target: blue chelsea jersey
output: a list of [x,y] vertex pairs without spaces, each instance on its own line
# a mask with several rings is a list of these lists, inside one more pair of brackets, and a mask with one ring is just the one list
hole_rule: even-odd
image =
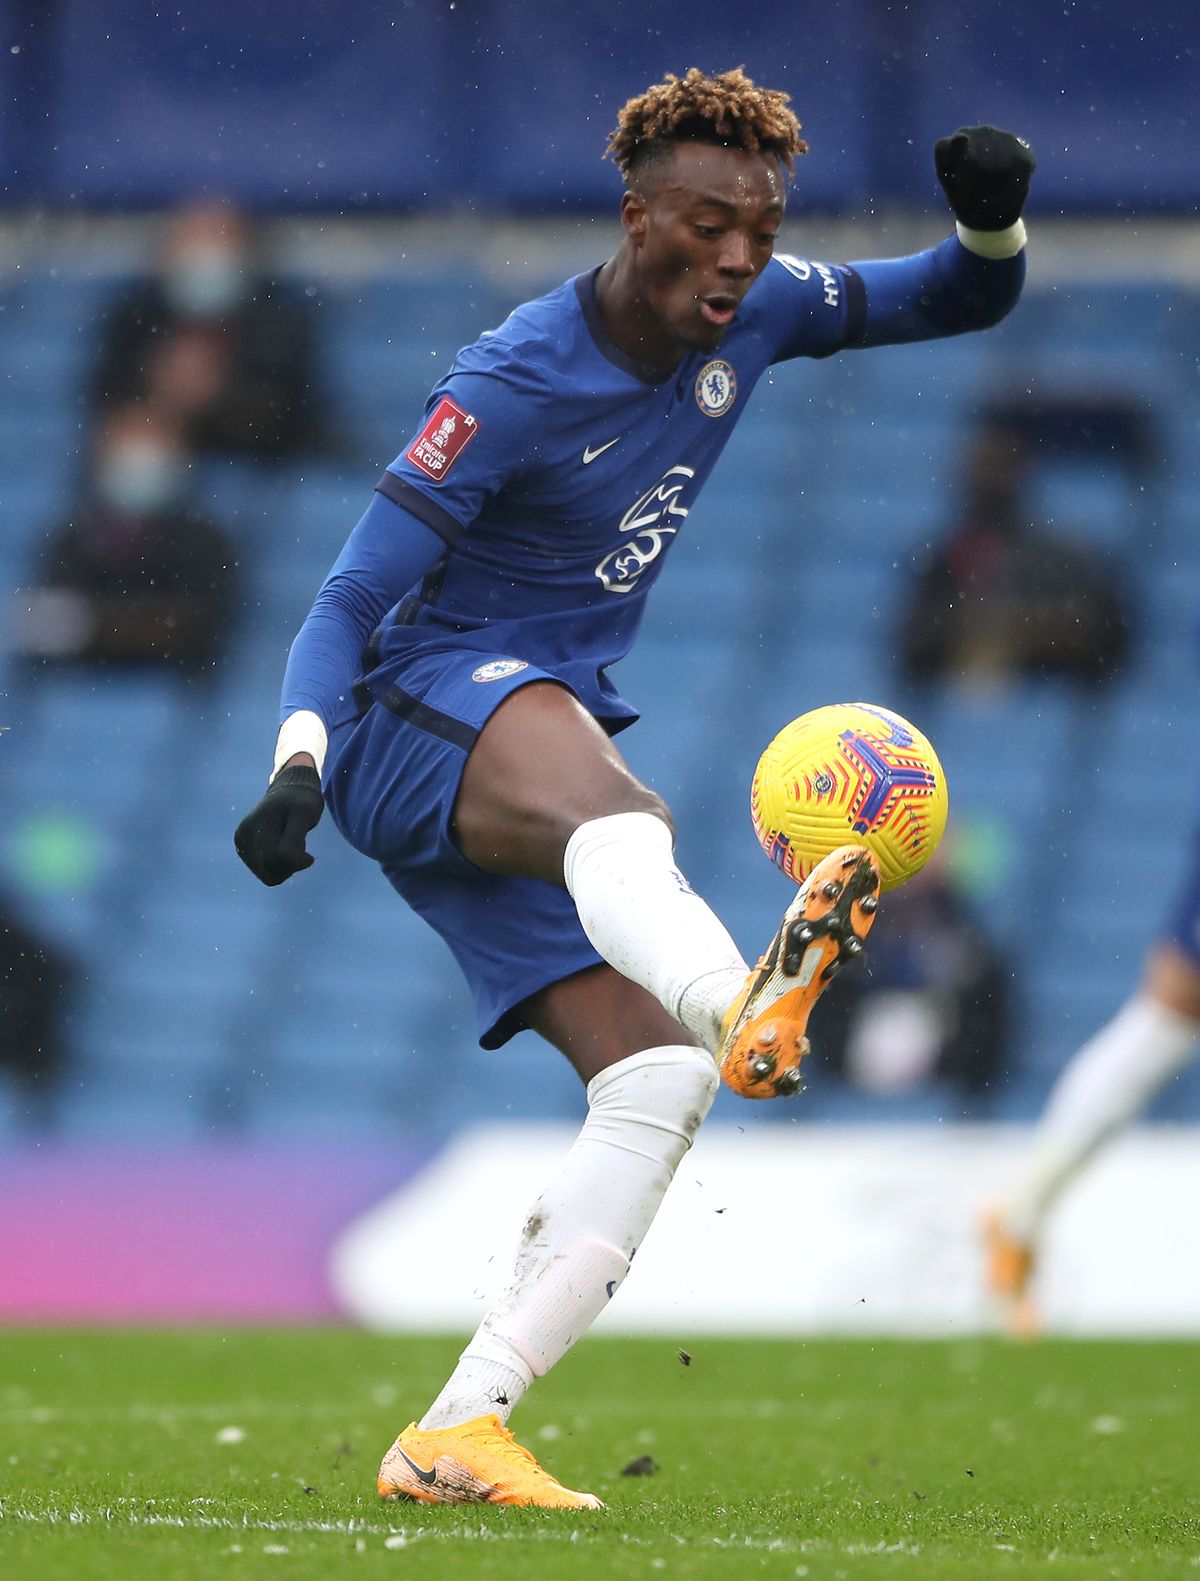
[[380,633],[377,678],[384,681],[390,663],[434,638],[526,660],[562,676],[610,730],[637,717],[603,673],[632,646],[647,596],[761,374],[774,362],[797,355],[825,356],[854,341],[863,328],[863,289],[856,271],[777,256],[747,294],[717,351],[691,353],[667,379],[657,379],[607,340],[596,304],[594,270],[517,309],[504,324],[462,351],[429,398],[424,426],[380,480],[379,490],[438,532],[450,547],[444,561]]
[[[376,486],[399,510],[377,500],[351,535],[291,648],[280,714],[311,708],[328,724],[347,714],[360,665],[369,694],[389,686],[414,650],[453,647],[526,662],[561,678],[610,731],[637,717],[606,675],[634,640],[646,600],[697,497],[763,371],[773,362],[852,348],[925,340],[987,327],[1003,318],[1019,298],[1025,272],[1024,252],[1000,259],[982,258],[955,237],[909,257],[833,266],[776,255],[748,292],[716,351],[690,354],[668,378],[658,379],[608,341],[597,306],[593,271],[516,310],[501,327],[464,350],[430,397],[422,427]],[[390,610],[363,656],[363,644],[389,605]],[[432,564],[418,588],[409,584]]]

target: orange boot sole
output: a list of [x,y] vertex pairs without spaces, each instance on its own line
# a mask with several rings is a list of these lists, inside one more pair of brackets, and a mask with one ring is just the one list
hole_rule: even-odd
[[718,1058],[722,1080],[742,1097],[763,1099],[794,1094],[802,1089],[801,1062],[810,1049],[806,1029],[813,1005],[846,962],[864,955],[864,941],[875,921],[880,881],[877,863],[865,846],[845,846],[825,857],[806,879],[766,954],[759,960],[741,996],[730,1009]]

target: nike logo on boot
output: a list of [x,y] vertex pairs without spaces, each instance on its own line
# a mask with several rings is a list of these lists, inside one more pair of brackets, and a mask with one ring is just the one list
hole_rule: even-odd
[[408,1466],[422,1483],[427,1486],[432,1486],[436,1483],[437,1473],[436,1459],[433,1468],[425,1470],[419,1466],[397,1445],[397,1451]]

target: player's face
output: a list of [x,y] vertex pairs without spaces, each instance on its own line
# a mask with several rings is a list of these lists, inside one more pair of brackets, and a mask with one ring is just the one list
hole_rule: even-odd
[[785,206],[783,178],[777,160],[767,155],[697,143],[682,143],[674,149],[669,165],[652,170],[645,192],[627,194],[623,216],[636,261],[639,294],[673,345],[685,350],[717,348],[744,295],[770,260]]

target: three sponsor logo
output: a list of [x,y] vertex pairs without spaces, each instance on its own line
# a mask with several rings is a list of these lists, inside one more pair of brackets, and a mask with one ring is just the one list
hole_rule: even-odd
[[602,559],[595,569],[595,574],[607,591],[624,594],[632,591],[650,565],[662,554],[667,543],[679,530],[679,525],[691,507],[681,504],[681,496],[687,482],[695,476],[695,469],[679,465],[670,468],[659,482],[638,499],[626,512],[619,526],[620,533],[629,535],[627,539]]
[[[618,529],[624,540],[598,563],[594,573],[608,592],[627,593],[637,586],[648,567],[659,558],[691,508],[680,501],[686,483],[696,475],[693,467],[673,466],[625,512]],[[406,459],[436,483],[443,480],[479,428],[478,420],[447,397],[443,397],[406,453]],[[698,409],[711,419],[723,416],[736,404],[738,382],[731,363],[719,358],[706,362],[695,378],[694,395]],[[502,679],[526,667],[525,661],[502,659],[478,666],[471,680],[483,683]],[[585,446],[581,464],[588,466],[620,442],[622,434],[598,444]],[[782,260],[790,266],[796,260]]]

